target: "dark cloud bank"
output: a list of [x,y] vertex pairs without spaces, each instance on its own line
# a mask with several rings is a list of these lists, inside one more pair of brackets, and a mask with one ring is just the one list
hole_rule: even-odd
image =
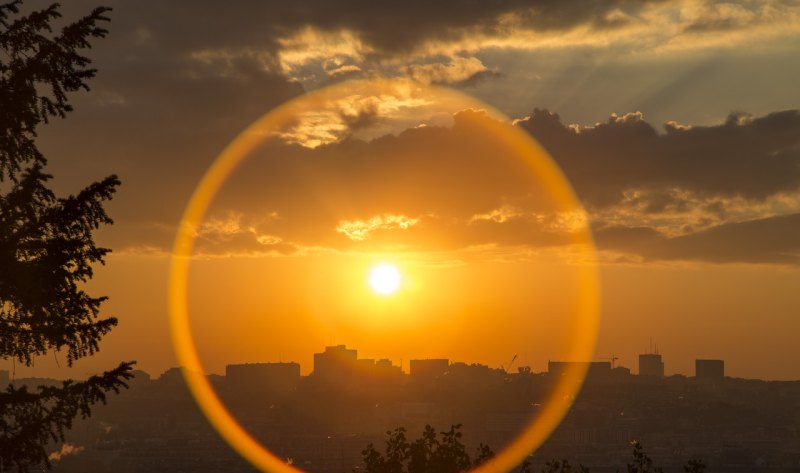
[[[599,248],[639,259],[800,265],[800,213],[796,213],[800,183],[800,111],[784,111],[757,118],[734,114],[721,125],[689,128],[670,122],[660,134],[638,114],[611,117],[606,123],[584,128],[564,125],[557,115],[537,109],[531,117],[516,122],[549,150],[573,184],[589,214]],[[503,159],[488,136],[481,136],[474,126],[487,117],[473,111],[456,114],[454,126],[412,129],[366,142],[350,138],[314,149],[273,142],[259,152],[272,157],[244,169],[227,187],[232,190],[218,204],[219,216],[229,207],[255,216],[276,212],[281,218],[242,225],[252,227],[245,250],[269,249],[254,242],[258,235],[280,236],[283,254],[293,254],[293,244],[343,249],[392,242],[397,236],[413,247],[448,251],[475,245],[541,248],[568,244],[569,230],[538,195],[531,195],[528,171],[513,159]],[[368,222],[373,216],[399,215],[419,221],[405,230],[394,224],[378,223],[367,241],[351,241],[334,229],[344,220]],[[767,210],[771,202],[784,195],[791,203],[781,212]],[[655,224],[666,215],[670,216],[669,224]],[[701,226],[685,223],[705,220]]]
[[[800,212],[739,221],[725,221],[725,213],[736,209],[720,207],[719,202],[731,201],[741,206],[757,207],[780,195],[796,195],[800,189],[800,110],[788,110],[757,118],[732,113],[723,125],[702,127],[686,127],[673,123],[666,124],[664,132],[660,133],[639,115],[613,116],[606,122],[593,127],[577,129],[563,124],[557,115],[544,110],[535,110],[533,114],[518,123],[548,149],[567,174],[590,213],[601,214],[610,208],[624,209],[631,201],[630,191],[640,191],[645,197],[638,197],[635,210],[643,217],[668,211],[678,214],[699,211],[716,212],[721,218],[721,224],[697,231],[685,229],[684,234],[669,237],[651,227],[611,224],[600,219],[594,222],[595,234],[599,247],[637,254],[648,259],[678,259],[723,262],[776,263],[800,264]],[[680,198],[687,194],[693,197],[691,201]]]
[[[330,31],[352,29],[381,55],[395,54],[429,40],[453,39],[481,29],[490,32],[502,26],[499,20],[504,14],[517,13],[522,22],[535,29],[566,29],[581,25],[603,28],[613,27],[598,20],[616,8],[635,16],[642,2],[508,1],[470,3],[470,9],[455,1],[432,2],[246,2],[223,6],[211,1],[140,2],[124,0],[109,2],[114,9],[110,35],[90,52],[100,73],[90,93],[75,98],[77,112],[63,125],[51,125],[45,133],[53,150],[72,149],[77,156],[63,162],[53,159],[57,177],[90,168],[99,175],[119,172],[126,183],[114,205],[118,232],[125,235],[114,248],[123,248],[138,238],[168,248],[171,234],[161,238],[143,235],[173,226],[196,181],[221,148],[245,126],[269,109],[304,92],[302,87],[285,76],[278,63],[279,39],[308,26]],[[637,114],[628,114],[580,131],[561,122],[558,116],[542,109],[518,123],[542,143],[565,171],[593,219],[593,226],[599,247],[651,259],[800,264],[800,220],[796,202],[779,212],[757,210],[781,194],[796,195],[800,189],[800,111],[790,110],[755,118],[733,113],[725,124],[686,128],[673,123],[659,131]],[[689,225],[673,233],[646,222],[650,216],[687,214],[698,211],[714,217],[707,225]],[[64,6],[66,19],[89,12],[95,1],[75,1]],[[734,217],[732,204],[754,208],[749,217]],[[391,142],[398,147],[422,134],[402,134]],[[92,130],[92,139],[80,141],[74,129]],[[386,146],[386,139],[360,145],[366,155],[372,146]],[[495,225],[520,226],[512,219]],[[233,55],[201,53],[233,51]],[[499,192],[495,204],[503,201]],[[138,225],[138,231],[124,225]]]
[[[310,0],[291,2],[244,1],[222,4],[212,0],[176,0],[167,2],[154,0],[115,0],[106,3],[120,11],[119,19],[132,29],[146,25],[158,33],[158,39],[163,46],[175,50],[188,48],[260,46],[273,50],[277,48],[276,38],[287,36],[298,29],[309,26],[325,31],[352,30],[376,51],[388,53],[411,49],[426,41],[437,40],[456,40],[476,31],[495,33],[505,28],[504,18],[514,14],[522,26],[542,30],[564,30],[583,25],[605,28],[614,26],[603,20],[609,12],[620,11],[634,16],[650,2],[626,0],[515,0],[480,1],[448,0],[433,2],[425,0],[412,0],[400,2],[380,2],[365,0]],[[85,8],[93,2],[82,0],[70,3]]]
[[639,114],[628,114],[622,117],[613,116],[606,122],[579,131],[562,124],[558,115],[542,110],[535,110],[532,116],[517,122],[551,152],[561,165],[590,207],[600,207],[616,203],[621,199],[623,191],[634,188],[680,188],[708,196],[743,197],[753,199],[764,199],[778,193],[798,190],[800,182],[800,114],[797,110],[778,112],[757,119],[739,114],[731,114],[723,125],[687,128],[674,123],[666,123],[664,133],[660,133]]

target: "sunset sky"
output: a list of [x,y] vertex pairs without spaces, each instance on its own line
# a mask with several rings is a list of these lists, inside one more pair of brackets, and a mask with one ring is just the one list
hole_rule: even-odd
[[[501,366],[515,356],[538,372],[560,356],[579,292],[575,280],[583,265],[597,265],[601,283],[600,321],[595,360],[617,355],[618,363],[637,371],[637,356],[657,344],[668,374],[693,375],[695,358],[722,358],[729,377],[800,380],[800,101],[800,4],[793,1],[501,1],[377,2],[343,1],[243,2],[119,0],[102,3],[112,7],[109,36],[87,51],[99,71],[90,92],[73,96],[75,112],[42,128],[39,142],[59,192],[71,193],[114,172],[124,182],[108,208],[116,224],[97,232],[98,242],[114,250],[88,287],[110,297],[103,309],[121,322],[101,343],[101,352],[67,369],[45,356],[32,369],[0,363],[20,376],[82,377],[132,359],[153,376],[176,364],[168,328],[167,279],[172,245],[185,208],[197,184],[224,148],[251,124],[281,104],[296,98],[281,127],[271,129],[221,187],[198,228],[190,279],[189,303],[201,357],[210,372],[223,373],[225,363],[292,360],[311,371],[311,355],[331,343],[357,347],[363,357],[401,359],[436,357]],[[497,126],[535,139],[560,167],[583,207],[552,196],[545,172],[514,154],[509,141],[488,132]],[[404,279],[397,294],[377,296],[368,287],[369,270],[381,261],[395,263]],[[96,2],[70,1],[62,10],[68,20],[89,12]],[[346,80],[400,78],[393,86],[350,88]],[[574,238],[590,227],[598,252],[587,251]]]

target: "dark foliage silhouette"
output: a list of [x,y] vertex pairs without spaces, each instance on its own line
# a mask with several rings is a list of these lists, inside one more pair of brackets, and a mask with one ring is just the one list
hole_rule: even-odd
[[577,467],[573,467],[565,458],[561,460],[553,460],[546,463],[544,469],[540,471],[543,473],[589,473],[589,469],[582,465],[578,465]]
[[[65,352],[68,366],[80,358],[94,354],[99,348],[99,340],[118,322],[114,317],[100,318],[100,307],[105,298],[89,296],[80,286],[93,276],[92,264],[103,263],[108,249],[97,247],[92,233],[102,225],[113,223],[102,206],[112,196],[120,182],[114,175],[90,184],[76,195],[60,198],[47,186],[51,176],[44,171],[47,161],[35,144],[38,126],[55,117],[62,118],[71,110],[67,94],[81,89],[88,90],[86,81],[97,72],[89,67],[90,60],[79,52],[90,46],[90,39],[104,37],[107,31],[98,25],[107,20],[108,8],[97,8],[88,15],[54,32],[54,23],[60,18],[59,5],[23,14],[20,0],[0,5],[0,186],[0,357],[30,366],[38,355]],[[76,416],[90,416],[92,404],[105,401],[106,393],[124,388],[134,362],[125,362],[115,369],[81,382],[66,381],[57,387],[0,387],[0,472],[12,468],[25,473],[32,465],[49,464],[45,447],[48,442],[62,441]]]
[[[663,473],[662,467],[654,467],[652,459],[645,453],[641,444],[637,440],[631,443],[633,449],[632,453],[634,458],[633,462],[627,464],[627,473]],[[699,460],[694,459],[689,461],[683,468],[685,473],[703,473],[706,468],[705,464]]]
[[[465,472],[492,458],[495,454],[489,446],[480,443],[475,459],[471,460],[461,439],[460,425],[454,425],[447,431],[440,433],[438,439],[434,427],[426,425],[421,437],[413,441],[409,441],[406,436],[406,429],[401,427],[387,433],[386,447],[382,455],[371,442],[362,453],[366,473],[458,473]],[[632,441],[633,462],[627,464],[627,473],[663,473],[663,469],[653,466],[653,460],[645,453],[639,441]],[[574,466],[566,459],[548,461],[540,473],[589,473],[590,469],[583,465]],[[699,460],[690,460],[683,468],[685,473],[705,473],[706,465]],[[521,473],[534,473],[533,465],[529,459],[525,459],[514,472]]]
[[473,460],[461,440],[460,425],[452,425],[449,430],[440,432],[438,436],[433,426],[426,425],[421,437],[410,443],[406,437],[406,430],[401,427],[387,433],[385,452],[383,455],[370,443],[362,453],[366,473],[457,473],[467,471],[493,457],[494,453],[488,446],[480,444]]
[[627,464],[627,473],[663,473],[663,470],[659,467],[653,467],[653,461],[643,450],[641,444],[637,441],[632,441],[634,462]]

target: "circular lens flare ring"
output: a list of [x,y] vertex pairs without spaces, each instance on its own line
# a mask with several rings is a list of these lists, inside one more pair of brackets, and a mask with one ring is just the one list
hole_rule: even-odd
[[[355,93],[379,95],[387,90],[425,88],[451,101],[458,99],[484,109],[490,109],[473,98],[445,89],[425,86],[405,80],[379,80],[345,82],[316,91],[287,103],[268,113],[245,130],[222,152],[202,178],[192,195],[184,213],[175,240],[170,266],[168,296],[171,334],[177,358],[188,386],[199,406],[214,427],[238,453],[262,471],[289,473],[299,473],[303,471],[278,458],[249,434],[233,417],[208,381],[191,332],[187,297],[189,272],[197,230],[217,192],[244,158],[267,136],[271,136],[292,120],[299,110],[311,110],[335,98],[351,96]],[[510,471],[541,445],[558,425],[571,405],[586,375],[588,364],[574,363],[565,369],[541,409],[522,432],[492,459],[473,469],[475,473]],[[578,292],[571,327],[572,336],[564,353],[566,360],[592,360],[599,323],[599,281],[593,241],[587,225],[570,236],[572,246],[581,249],[581,263],[576,267]],[[564,208],[580,207],[574,193],[560,170],[545,151],[529,135],[507,123],[497,123],[492,131],[523,159],[556,203]],[[500,112],[493,111],[493,116],[503,116]]]

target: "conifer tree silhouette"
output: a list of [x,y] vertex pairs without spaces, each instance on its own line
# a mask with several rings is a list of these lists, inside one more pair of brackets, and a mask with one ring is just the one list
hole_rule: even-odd
[[[113,223],[102,206],[112,196],[120,182],[115,174],[89,185],[74,196],[57,197],[48,185],[51,176],[44,171],[47,161],[35,144],[38,127],[53,118],[62,118],[72,110],[67,93],[88,89],[86,81],[95,75],[88,58],[80,54],[94,38],[103,38],[108,32],[99,25],[108,20],[108,8],[96,8],[88,15],[54,32],[53,23],[61,17],[59,4],[28,13],[21,13],[21,0],[0,4],[0,358],[30,366],[36,357],[53,352],[64,352],[68,366],[80,358],[93,355],[99,348],[99,341],[118,321],[112,317],[100,318],[100,307],[105,298],[88,295],[81,286],[93,276],[92,264],[103,263],[108,249],[97,247],[92,234],[102,225]],[[32,466],[49,464],[45,447],[48,442],[62,441],[74,418],[90,416],[92,405],[105,401],[107,391],[120,391],[131,377],[132,362],[124,362],[114,369],[81,382],[65,381],[62,385],[29,390],[25,387],[0,386],[0,471],[18,470],[26,473]]]

